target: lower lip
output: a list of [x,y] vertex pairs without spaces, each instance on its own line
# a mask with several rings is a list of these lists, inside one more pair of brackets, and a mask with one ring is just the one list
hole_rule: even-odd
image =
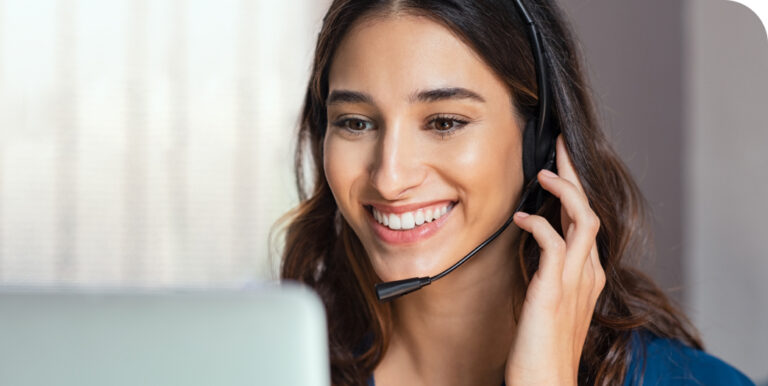
[[380,239],[390,244],[399,245],[418,242],[428,238],[436,233],[440,229],[450,216],[453,210],[457,204],[453,204],[446,214],[431,222],[420,225],[408,230],[393,230],[381,224],[375,219],[370,211],[366,210],[368,214],[368,218],[375,232]]

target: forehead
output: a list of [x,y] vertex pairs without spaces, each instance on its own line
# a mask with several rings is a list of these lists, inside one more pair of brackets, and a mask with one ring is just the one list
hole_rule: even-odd
[[426,17],[410,15],[392,15],[364,20],[355,24],[347,33],[334,55],[329,75],[330,89],[348,89],[364,91],[373,95],[375,99],[389,99],[406,100],[414,90],[447,87],[463,87],[479,93],[486,99],[509,102],[507,87],[474,51],[446,27]]

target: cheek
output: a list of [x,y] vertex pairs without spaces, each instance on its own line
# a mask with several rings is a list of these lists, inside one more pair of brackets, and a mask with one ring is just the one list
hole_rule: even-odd
[[347,180],[346,171],[342,166],[344,161],[343,158],[343,153],[338,151],[334,145],[333,141],[330,141],[326,138],[324,142],[323,157],[323,166],[326,179],[331,190],[336,200],[341,206],[341,202],[338,201],[342,197],[341,193],[345,184],[345,180]]
[[360,178],[363,172],[364,164],[359,150],[349,146],[344,146],[343,142],[329,138],[324,141],[323,166],[326,179],[339,207],[343,215],[353,205],[350,201],[353,196],[352,192],[356,180]]
[[454,159],[454,170],[469,171],[461,174],[462,181],[460,185],[464,187],[467,200],[467,215],[485,221],[498,216],[497,214],[510,212],[517,194],[522,186],[523,178],[521,159],[522,146],[517,138],[507,133],[506,137],[498,135],[488,140],[474,142],[472,146],[467,149]]
[[496,184],[507,185],[511,178],[522,172],[521,161],[521,147],[519,143],[513,139],[500,139],[492,140],[475,141],[471,145],[466,147],[459,153],[452,157],[452,167],[458,170],[472,171],[467,175],[476,180],[484,180],[493,179],[489,183]]

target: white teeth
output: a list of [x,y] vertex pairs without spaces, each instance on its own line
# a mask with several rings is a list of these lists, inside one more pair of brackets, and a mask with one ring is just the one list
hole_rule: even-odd
[[421,209],[419,209],[414,217],[415,223],[415,225],[421,225],[425,222],[425,218],[424,213]]
[[412,212],[406,212],[401,215],[401,222],[402,229],[413,229],[415,226],[415,221],[414,216]]
[[397,230],[401,229],[401,218],[398,216],[394,214],[390,214],[389,217],[389,222],[388,226],[390,229]]
[[375,208],[372,209],[373,215],[377,222],[394,230],[404,229],[405,230],[412,229],[416,227],[435,220],[446,214],[452,206],[450,205],[446,205],[439,208],[429,208],[425,210],[421,209],[414,212],[408,212],[397,215],[392,213],[388,214],[382,213]]

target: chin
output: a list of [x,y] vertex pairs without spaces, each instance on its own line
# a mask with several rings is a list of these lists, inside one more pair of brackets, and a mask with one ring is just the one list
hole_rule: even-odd
[[436,252],[423,251],[419,252],[415,251],[403,252],[384,254],[378,253],[369,255],[370,260],[375,272],[382,281],[386,282],[418,277],[434,276],[455,262],[448,260],[455,256],[446,256],[442,253]]

